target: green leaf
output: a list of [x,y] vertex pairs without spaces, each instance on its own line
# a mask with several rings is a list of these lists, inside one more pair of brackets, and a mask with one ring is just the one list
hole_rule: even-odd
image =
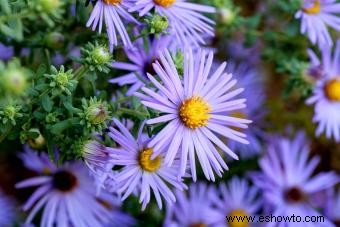
[[4,13],[6,14],[10,14],[11,12],[11,10],[8,0],[1,0],[0,2],[0,6]]
[[72,119],[65,120],[56,124],[51,127],[51,132],[56,135],[58,135],[60,134],[65,130],[73,125],[79,124],[80,120],[79,118],[70,118]]
[[53,102],[49,96],[48,95],[44,95],[43,97],[42,95],[41,101],[42,107],[43,107],[45,111],[50,112],[52,110],[53,106]]

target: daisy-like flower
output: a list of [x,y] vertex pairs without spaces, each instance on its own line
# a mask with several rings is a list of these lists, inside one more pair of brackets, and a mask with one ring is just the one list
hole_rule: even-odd
[[[223,184],[219,185],[219,192],[212,193],[212,201],[218,212],[219,216],[215,221],[214,226],[219,227],[226,227],[226,216],[230,217],[237,216],[237,217],[255,215],[260,208],[262,204],[262,200],[258,198],[259,189],[250,185],[246,180],[242,180],[234,176],[227,185]],[[236,221],[228,223],[229,227],[239,226],[240,227],[246,227],[251,225],[247,222],[238,222]]]
[[340,226],[340,192],[339,190],[337,191],[333,189],[332,189],[327,192],[329,197],[327,199],[327,205],[325,211],[326,216],[331,220],[332,220],[337,227]]
[[43,152],[40,153],[37,151],[32,150],[28,145],[25,145],[24,150],[24,152],[23,152],[18,155],[19,157],[22,161],[25,167],[30,170],[34,171],[38,173],[49,173],[56,170],[57,168],[54,163],[51,162],[47,154]]
[[245,90],[241,96],[247,99],[247,108],[235,111],[233,111],[231,115],[239,118],[250,119],[253,121],[252,126],[243,132],[247,135],[247,139],[251,145],[249,146],[242,144],[232,140],[229,140],[228,143],[231,149],[236,152],[242,157],[250,157],[261,152],[262,146],[260,138],[264,138],[264,133],[262,129],[264,114],[265,116],[265,111],[263,107],[264,98],[265,98],[263,82],[262,78],[260,76],[255,69],[251,69],[246,63],[237,64],[233,62],[228,64],[227,71],[233,74],[235,78],[238,82],[238,86],[245,88]]
[[141,127],[139,131],[137,141],[129,132],[118,120],[114,119],[116,125],[120,131],[110,126],[110,131],[109,136],[122,147],[118,148],[111,148],[114,158],[113,163],[118,166],[124,166],[118,174],[116,174],[113,183],[117,185],[117,192],[122,194],[122,200],[124,200],[133,192],[140,193],[139,200],[142,205],[142,209],[145,209],[151,198],[151,192],[153,192],[160,210],[162,207],[162,197],[169,203],[175,202],[175,197],[168,185],[171,185],[178,189],[182,190],[186,188],[185,184],[181,180],[177,178],[177,173],[179,166],[179,161],[176,160],[170,168],[164,164],[164,157],[161,155],[157,155],[154,159],[150,159],[155,150],[153,147],[148,146],[149,138],[142,133],[143,125]]
[[233,158],[238,159],[237,155],[227,146],[221,140],[219,136],[246,144],[249,142],[245,139],[246,135],[235,128],[247,128],[247,124],[251,121],[230,116],[232,112],[245,107],[245,99],[236,99],[234,98],[244,90],[242,88],[232,89],[236,83],[231,74],[224,73],[226,63],[223,63],[214,73],[210,73],[213,59],[213,53],[209,51],[208,55],[203,49],[197,53],[194,58],[192,51],[187,51],[184,58],[184,71],[183,80],[182,82],[169,52],[166,51],[160,55],[160,60],[153,64],[155,71],[160,78],[160,82],[150,75],[147,76],[151,82],[160,92],[157,93],[148,88],[141,88],[147,94],[136,93],[136,96],[141,98],[144,105],[155,110],[159,111],[161,116],[147,121],[147,124],[168,123],[152,140],[148,145],[155,148],[154,156],[159,155],[165,148],[166,152],[164,162],[171,166],[177,154],[180,154],[180,168],[178,172],[179,176],[183,176],[185,172],[189,159],[193,179],[196,180],[196,169],[195,156],[196,154],[207,179],[215,180],[214,171],[221,177],[224,169],[229,169],[216,147],[225,152]]
[[95,195],[96,191],[92,180],[89,176],[87,169],[80,163],[67,163],[63,166],[58,168],[48,175],[34,177],[15,184],[17,188],[22,188],[38,186],[38,188],[32,195],[24,205],[23,207],[24,211],[31,210],[26,220],[26,224],[31,223],[33,219],[37,214],[40,209],[44,207],[42,214],[40,225],[42,227],[50,227],[54,226],[59,227],[68,226],[73,227],[82,226],[101,227],[110,220],[110,213],[105,207],[100,204]]
[[94,140],[88,140],[84,141],[80,140],[75,143],[74,147],[79,157],[81,157],[93,176],[98,188],[98,193],[101,188],[105,188],[105,181],[109,178],[111,178],[112,170],[113,166],[112,162],[111,153],[107,147],[100,143]]
[[112,196],[110,193],[103,191],[97,200],[105,207],[109,210],[111,214],[111,218],[109,223],[103,226],[108,227],[117,227],[117,226],[121,227],[125,227],[136,226],[136,220],[128,214],[122,211],[121,210],[120,208],[122,204],[120,197],[116,195]]
[[[314,195],[332,187],[340,181],[336,174],[332,172],[322,173],[312,176],[315,169],[319,162],[319,157],[314,157],[309,160],[309,145],[305,138],[305,134],[301,132],[296,135],[295,139],[291,140],[284,138],[273,138],[268,148],[268,152],[259,162],[262,172],[252,174],[253,181],[263,192],[265,203],[269,212],[276,216],[288,216],[292,215],[304,217],[309,216],[317,216],[321,215],[311,205],[311,201]],[[327,227],[334,226],[325,218],[325,222],[309,223],[309,226],[323,226]],[[296,226],[294,222],[285,223],[283,222],[278,224],[274,223],[267,223],[268,226]]]
[[213,206],[211,198],[215,192],[213,190],[203,183],[191,184],[187,193],[185,192],[176,190],[175,194],[177,199],[176,203],[167,205],[166,216],[163,226],[166,227],[211,227],[215,226],[214,223],[219,217],[219,213]]
[[[322,76],[317,82],[314,89],[313,94],[307,101],[307,104],[315,104],[314,111],[315,113],[313,119],[314,122],[319,123],[315,134],[318,136],[325,132],[328,139],[329,138],[334,138],[338,143],[340,140],[340,73],[340,67],[339,63],[340,49],[340,41],[338,41],[336,47],[334,55],[332,57],[332,51],[328,48],[324,48],[322,54],[322,61],[320,64],[320,68]],[[316,60],[312,60],[312,62],[316,62]]]
[[113,46],[117,46],[119,43],[119,38],[120,38],[124,46],[129,47],[133,47],[129,36],[126,30],[126,24],[122,21],[121,16],[126,22],[132,22],[136,24],[140,23],[131,15],[127,11],[132,5],[133,0],[98,0],[95,5],[92,12],[90,17],[86,25],[88,27],[92,27],[92,30],[96,30],[98,26],[99,33],[101,33],[103,25],[103,21],[105,23],[111,51],[113,50]]
[[179,43],[183,46],[193,46],[197,47],[201,44],[205,44],[203,37],[207,35],[213,38],[214,34],[214,29],[212,26],[215,22],[199,13],[215,13],[215,8],[210,6],[203,5],[186,2],[186,0],[137,0],[135,4],[129,11],[131,12],[138,11],[140,16],[142,16],[148,13],[154,8],[156,12],[162,16],[166,16],[169,21],[169,25],[171,30],[170,33],[175,35]]
[[340,30],[340,18],[336,14],[340,14],[340,3],[337,3],[336,0],[304,0],[302,7],[295,15],[296,18],[301,18],[301,33],[307,33],[309,39],[314,45],[318,44],[319,48],[322,49],[326,46],[332,46],[333,44],[332,40],[329,33],[327,26],[331,27],[338,31]]
[[121,86],[128,85],[132,85],[129,89],[126,94],[128,97],[145,85],[148,81],[147,77],[147,73],[154,74],[154,71],[152,65],[158,58],[159,51],[163,51],[168,45],[170,40],[165,37],[161,37],[163,38],[151,40],[148,38],[145,45],[149,47],[146,51],[144,43],[141,38],[138,40],[136,48],[132,49],[125,48],[126,55],[131,62],[132,63],[120,62],[116,62],[112,63],[113,68],[129,71],[129,73],[119,77],[109,80],[110,83],[116,83]]
[[0,226],[4,227],[8,227],[13,226],[15,218],[15,210],[14,206],[13,201],[6,196],[1,190],[0,192],[0,208],[1,206],[0,213]]

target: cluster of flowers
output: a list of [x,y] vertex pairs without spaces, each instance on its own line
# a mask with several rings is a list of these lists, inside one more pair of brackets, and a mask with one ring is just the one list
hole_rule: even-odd
[[[214,60],[214,51],[202,48],[207,38],[214,36],[213,21],[200,13],[215,13],[214,7],[191,3],[181,0],[98,0],[93,2],[94,8],[86,26],[101,32],[105,23],[111,51],[122,43],[129,62],[112,62],[112,68],[128,71],[126,75],[113,78],[108,82],[121,86],[130,85],[126,95],[138,97],[144,106],[155,112],[155,117],[147,120],[140,125],[137,136],[131,135],[128,119],[113,119],[106,132],[116,146],[108,147],[103,144],[100,136],[84,141],[78,141],[77,148],[82,161],[69,162],[59,165],[54,164],[44,152],[40,154],[27,148],[20,156],[26,167],[40,175],[17,183],[16,188],[38,187],[22,208],[30,211],[25,223],[30,225],[43,207],[40,226],[44,227],[83,226],[133,226],[136,220],[119,210],[121,202],[132,194],[137,195],[144,211],[154,196],[160,210],[165,199],[167,210],[164,226],[225,226],[226,216],[242,216],[262,213],[280,215],[318,215],[316,208],[323,208],[329,220],[317,226],[334,226],[330,221],[335,221],[340,217],[328,207],[340,207],[340,194],[331,190],[339,181],[339,177],[333,172],[312,175],[320,159],[315,157],[308,161],[309,145],[302,132],[292,140],[278,136],[269,139],[267,152],[259,161],[261,171],[249,174],[253,187],[244,179],[234,178],[226,185],[222,183],[218,189],[201,183],[186,186],[185,179],[191,178],[195,183],[198,177],[197,170],[200,166],[206,179],[214,182],[216,176],[221,177],[227,168],[226,159],[251,156],[259,153],[263,149],[262,140],[267,136],[260,127],[265,112],[262,107],[264,99],[263,82],[255,70],[245,63],[220,63]],[[296,17],[301,19],[301,33],[307,32],[312,44],[318,43],[322,53],[321,62],[313,51],[308,50],[312,60],[310,70],[318,81],[313,95],[306,103],[315,105],[315,121],[319,123],[317,134],[326,133],[327,137],[340,141],[340,74],[339,70],[340,40],[332,57],[332,41],[325,24],[340,30],[340,19],[332,14],[340,13],[340,4],[333,1],[306,0]],[[156,37],[139,38],[143,28],[142,22],[133,17],[132,12],[138,12],[140,17],[149,16],[152,10],[151,23],[154,29],[165,29],[166,33]],[[6,225],[12,218],[13,211],[9,210],[4,216],[0,211],[0,224]],[[324,204],[314,198],[326,194],[334,204]],[[157,125],[158,133],[146,133],[146,125]],[[174,58],[178,49],[183,51],[183,60],[178,63]],[[12,205],[0,193],[0,202],[11,209]],[[126,25],[131,23],[135,25],[135,30],[127,32]],[[247,125],[253,122],[249,130]],[[55,155],[60,155],[57,149]]]

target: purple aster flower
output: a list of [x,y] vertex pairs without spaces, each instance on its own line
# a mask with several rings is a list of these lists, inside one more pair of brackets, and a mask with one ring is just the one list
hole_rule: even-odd
[[313,121],[319,124],[318,125],[316,132],[317,137],[325,131],[327,138],[334,138],[338,143],[340,140],[340,73],[340,67],[339,63],[340,49],[340,40],[338,40],[334,55],[332,57],[332,52],[330,48],[324,48],[322,52],[322,61],[321,65],[323,77],[317,82],[314,88],[313,95],[307,100],[307,104],[315,104]]
[[121,210],[120,208],[122,204],[120,197],[116,195],[112,196],[111,194],[104,191],[102,192],[98,200],[109,210],[111,214],[111,218],[109,223],[104,226],[107,227],[118,227],[116,226],[123,227],[136,226],[136,220],[128,214],[122,211]]
[[214,35],[214,28],[210,25],[214,25],[214,21],[200,14],[201,12],[208,13],[215,13],[215,8],[209,6],[191,3],[189,3],[184,0],[137,0],[135,4],[129,11],[131,12],[138,11],[140,16],[142,16],[148,13],[154,8],[157,13],[168,18],[171,31],[169,32],[175,35],[179,43],[183,46],[193,46],[197,47],[201,44],[205,44],[203,37],[207,35],[213,37]]
[[[312,176],[319,162],[319,157],[314,157],[309,160],[309,145],[305,137],[304,133],[301,132],[296,135],[295,139],[291,140],[284,138],[273,138],[269,145],[267,153],[259,162],[262,172],[252,174],[254,184],[258,186],[263,192],[264,199],[267,206],[268,211],[275,216],[288,216],[292,215],[304,217],[307,216],[316,216],[321,215],[311,206],[310,202],[315,194],[330,188],[340,181],[336,174],[332,172],[322,173]],[[323,226],[327,227],[334,226],[325,218],[325,222],[312,224],[309,226]],[[268,226],[296,226],[294,222],[284,223],[284,222],[279,225],[276,223],[268,223]]]
[[38,186],[38,188],[32,195],[24,205],[23,207],[24,211],[31,210],[26,220],[26,224],[31,223],[33,219],[37,214],[40,209],[44,207],[42,214],[40,225],[42,227],[49,227],[56,226],[58,227],[69,226],[73,227],[82,226],[101,227],[109,221],[110,213],[105,207],[100,204],[95,195],[96,194],[96,190],[87,170],[82,164],[77,162],[78,163],[67,163],[53,171],[50,175],[38,176],[23,181],[16,184],[16,188],[22,188]]
[[189,227],[193,226],[202,227],[215,227],[214,222],[219,218],[219,214],[212,204],[211,198],[215,192],[204,183],[200,183],[196,184],[192,184],[190,185],[188,193],[181,191],[176,190],[175,194],[176,196],[176,203],[167,205],[166,217],[163,226],[166,227]]
[[98,0],[95,5],[92,12],[90,17],[86,25],[88,27],[92,26],[92,30],[96,30],[97,26],[100,34],[103,26],[103,19],[106,26],[111,51],[113,50],[113,46],[118,46],[118,34],[124,46],[128,47],[132,47],[132,44],[126,29],[125,25],[122,20],[121,17],[127,22],[132,22],[136,24],[140,23],[131,15],[125,9],[129,9],[132,5],[133,0]]
[[[222,227],[226,226],[226,216],[246,216],[255,215],[260,208],[262,204],[262,200],[258,198],[259,189],[250,185],[246,180],[242,180],[234,176],[227,185],[225,184],[220,184],[218,192],[212,193],[212,200],[213,204],[216,208],[219,214],[219,217],[215,219],[214,226],[217,227]],[[244,222],[240,225],[242,223],[229,223],[231,227],[235,225],[235,226],[247,226],[248,222]]]
[[[125,52],[127,56],[131,63],[119,62],[115,62],[112,64],[113,68],[129,71],[129,73],[119,77],[110,80],[109,83],[116,83],[122,86],[127,85],[131,85],[130,89],[127,91],[126,95],[129,96],[131,95],[142,87],[148,82],[147,73],[154,74],[154,71],[152,65],[158,58],[159,51],[164,51],[168,45],[170,40],[165,37],[159,39],[155,38],[152,41],[148,38],[145,44],[142,40],[143,39],[139,39],[137,47],[132,49],[130,48],[125,48]],[[149,47],[147,51],[145,48],[145,45]]]
[[175,202],[175,196],[167,184],[181,190],[187,187],[185,185],[181,180],[177,178],[177,174],[179,166],[179,162],[177,159],[171,167],[164,164],[164,158],[161,154],[152,159],[150,158],[154,152],[154,148],[147,145],[150,139],[142,133],[143,128],[143,124],[139,131],[137,141],[129,132],[118,120],[113,119],[120,132],[111,126],[109,136],[122,147],[116,148],[111,148],[114,159],[113,164],[123,167],[120,172],[116,175],[113,183],[117,184],[117,193],[123,193],[122,200],[124,200],[133,192],[140,193],[139,200],[142,205],[142,209],[145,209],[151,198],[151,191],[154,194],[158,205],[161,210],[162,207],[162,197],[169,203]]
[[327,217],[334,222],[334,223],[337,227],[340,226],[340,192],[339,190],[337,191],[333,189],[330,190],[329,189],[327,195],[328,193],[327,205],[325,211]]
[[249,157],[255,154],[257,154],[262,150],[262,146],[260,138],[264,138],[264,133],[261,128],[263,124],[263,120],[265,113],[263,106],[263,104],[265,97],[264,91],[263,80],[255,69],[250,68],[246,63],[242,63],[238,64],[232,62],[228,64],[227,71],[232,73],[238,82],[238,86],[245,88],[245,90],[241,96],[247,99],[247,108],[235,111],[232,112],[232,115],[239,118],[250,119],[253,121],[252,127],[248,128],[243,132],[247,135],[247,139],[251,145],[249,146],[242,144],[232,140],[229,140],[228,143],[231,149],[239,153],[241,157]]
[[332,46],[333,44],[332,40],[329,33],[327,26],[331,27],[340,32],[340,18],[336,14],[340,14],[340,3],[337,3],[336,0],[304,0],[302,8],[296,13],[295,18],[301,18],[301,33],[307,33],[308,37],[313,44],[318,44],[319,48],[322,49],[326,46]]
[[98,194],[100,189],[105,187],[106,180],[111,178],[114,176],[110,176],[113,174],[112,170],[113,166],[111,154],[110,150],[102,144],[94,140],[89,140],[81,143],[80,154],[84,161],[86,165],[89,169],[91,174],[92,174],[98,188]]
[[248,120],[237,118],[231,116],[232,111],[236,111],[245,107],[245,99],[236,99],[234,98],[244,90],[242,88],[232,89],[236,83],[231,74],[224,73],[226,63],[223,63],[214,73],[210,73],[213,59],[213,53],[202,50],[197,53],[194,58],[192,51],[186,51],[184,58],[184,71],[183,80],[182,82],[169,52],[167,51],[160,55],[160,60],[153,64],[155,72],[159,76],[161,83],[149,74],[148,77],[151,82],[160,92],[157,93],[148,88],[141,88],[147,94],[136,93],[136,96],[141,98],[144,105],[160,112],[160,116],[147,121],[147,124],[168,123],[152,140],[148,145],[155,148],[154,156],[158,155],[166,148],[165,161],[170,167],[178,153],[181,161],[179,172],[179,177],[184,175],[189,159],[193,179],[196,180],[196,169],[195,156],[196,154],[207,179],[215,180],[214,171],[221,177],[224,169],[229,169],[216,147],[225,152],[233,158],[238,159],[237,155],[227,146],[221,140],[219,136],[247,144],[246,135],[235,128],[247,128],[247,124],[252,122]]
[[39,173],[43,173],[45,174],[50,173],[54,171],[56,171],[57,168],[54,163],[51,162],[47,154],[43,152],[40,152],[32,150],[28,145],[25,145],[24,150],[25,151],[19,154],[19,158],[23,161],[24,166],[28,169]]
[[4,227],[8,227],[13,226],[15,218],[15,209],[13,201],[6,196],[1,190],[0,193],[0,208],[1,206],[0,213],[0,226]]
[[5,46],[4,44],[0,43],[0,60],[6,61],[7,60],[11,59],[13,57],[14,53],[14,48],[10,46]]

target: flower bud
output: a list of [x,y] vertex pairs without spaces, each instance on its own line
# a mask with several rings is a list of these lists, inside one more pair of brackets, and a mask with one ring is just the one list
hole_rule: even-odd
[[3,80],[4,88],[9,92],[13,94],[19,95],[23,93],[25,90],[27,86],[27,76],[24,70],[13,68],[8,68],[3,74]]
[[232,9],[228,8],[223,8],[219,10],[219,18],[220,22],[224,24],[229,25],[233,23],[236,17],[235,13]]
[[45,144],[46,144],[46,140],[45,139],[40,132],[39,129],[32,129],[29,131],[34,132],[39,134],[38,137],[34,138],[32,138],[28,139],[28,143],[31,148],[37,150],[44,148]]
[[154,34],[159,34],[165,31],[168,27],[169,26],[168,19],[167,17],[161,16],[157,14],[153,16],[149,22],[151,29],[151,33]]
[[109,63],[111,59],[111,55],[109,51],[106,47],[102,46],[98,46],[93,49],[91,54],[92,58],[96,63],[101,65],[104,64]]
[[62,48],[64,44],[64,36],[60,33],[56,32],[52,32],[47,35],[45,40],[48,47],[49,47],[57,49]]
[[39,0],[38,3],[42,11],[46,13],[50,13],[54,11],[54,10],[59,8],[61,5],[61,4],[60,0]]
[[107,105],[106,107],[105,103],[97,102],[91,104],[86,111],[86,117],[89,121],[91,124],[95,124],[95,125],[103,123],[108,118],[108,114]]

